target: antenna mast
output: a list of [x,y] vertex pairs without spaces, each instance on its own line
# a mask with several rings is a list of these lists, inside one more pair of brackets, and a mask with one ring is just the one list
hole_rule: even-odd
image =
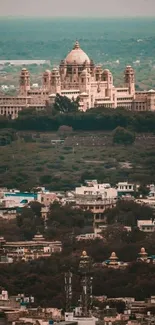
[[69,270],[67,273],[66,271],[64,278],[65,282],[65,286],[66,302],[66,312],[67,312],[71,311],[72,295],[72,274]]

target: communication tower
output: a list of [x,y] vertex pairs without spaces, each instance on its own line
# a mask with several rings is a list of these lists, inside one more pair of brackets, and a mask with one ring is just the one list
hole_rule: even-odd
[[92,304],[92,283],[93,279],[92,264],[92,259],[88,256],[86,251],[83,251],[81,256],[80,258],[79,269],[80,279],[81,283],[82,291],[80,299],[80,304],[82,311],[82,316],[85,317],[89,317],[90,315],[90,311]]
[[65,275],[64,279],[65,281],[65,286],[66,302],[66,310],[67,312],[71,311],[72,295],[72,273],[69,271],[70,272],[66,272]]

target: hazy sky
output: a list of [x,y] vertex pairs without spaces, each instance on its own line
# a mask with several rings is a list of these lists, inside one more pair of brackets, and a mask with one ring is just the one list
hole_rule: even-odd
[[92,16],[105,16],[103,17],[110,16],[155,16],[155,0],[0,0],[0,16],[17,16],[21,15],[28,16]]

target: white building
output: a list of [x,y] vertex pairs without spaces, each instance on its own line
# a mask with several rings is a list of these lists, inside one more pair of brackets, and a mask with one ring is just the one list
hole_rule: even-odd
[[110,184],[102,183],[104,184],[98,184],[97,181],[93,181],[91,184],[89,181],[87,186],[76,187],[75,190],[75,195],[78,196],[97,196],[101,196],[101,198],[107,198],[112,199],[117,197],[117,189],[113,188],[112,188]]
[[119,182],[117,185],[117,195],[118,197],[123,196],[129,195],[133,196],[134,194],[135,189],[135,185],[133,183],[123,182]]
[[98,319],[92,316],[90,317],[82,317],[79,315],[80,316],[75,316],[74,313],[70,312],[66,313],[65,314],[65,322],[68,322],[69,325],[69,322],[73,323],[73,322],[77,324],[78,325],[96,325],[96,323],[98,320]]
[[137,223],[137,227],[141,230],[139,231],[148,232],[154,232],[155,230],[155,220],[138,220]]
[[81,234],[77,236],[76,235],[76,240],[79,241],[92,240],[99,239],[103,239],[103,237],[101,235],[97,234],[95,232],[93,233]]

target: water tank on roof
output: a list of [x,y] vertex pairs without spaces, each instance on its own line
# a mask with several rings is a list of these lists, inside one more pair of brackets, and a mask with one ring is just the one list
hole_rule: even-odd
[[54,321],[53,320],[49,320],[49,325],[53,325]]

